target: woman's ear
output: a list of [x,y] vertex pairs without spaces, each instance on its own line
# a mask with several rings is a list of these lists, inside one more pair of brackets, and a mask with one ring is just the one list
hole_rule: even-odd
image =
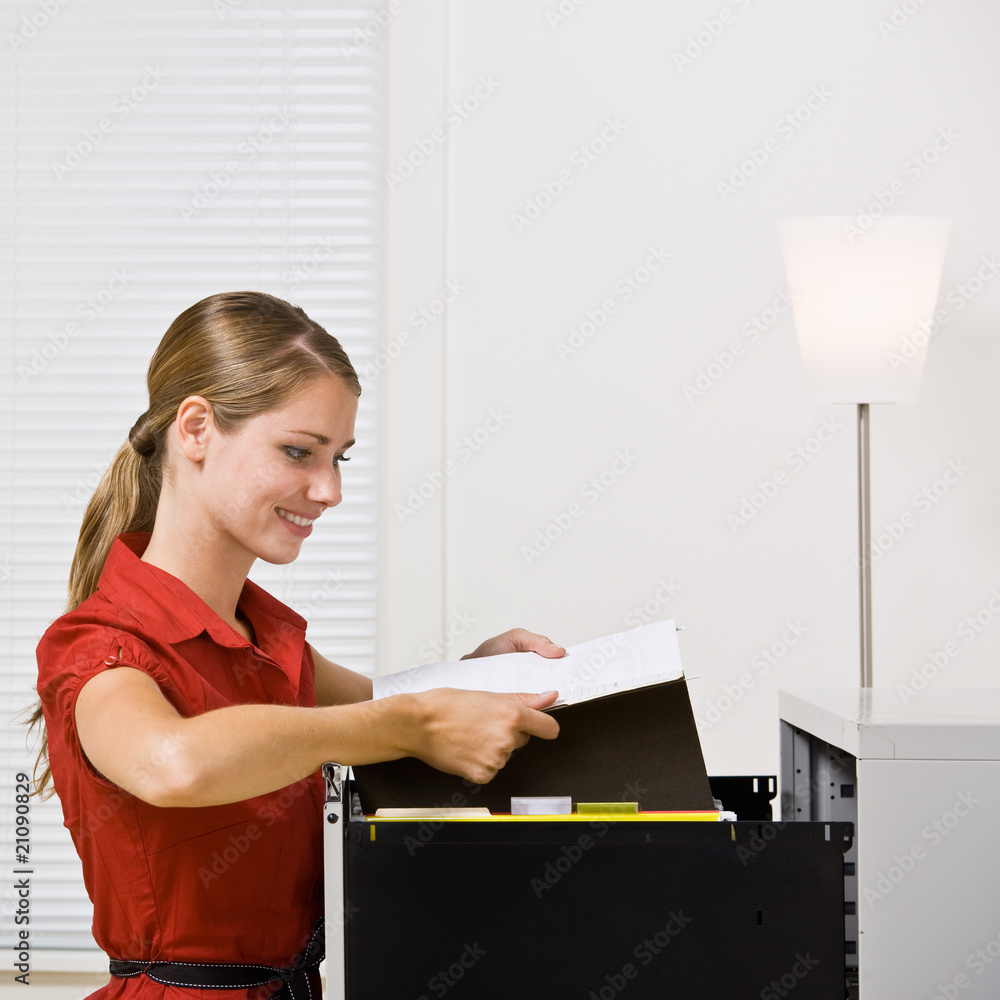
[[202,396],[189,396],[179,405],[175,423],[177,443],[183,455],[191,461],[201,461],[205,456],[208,440],[214,428],[212,409],[211,404]]

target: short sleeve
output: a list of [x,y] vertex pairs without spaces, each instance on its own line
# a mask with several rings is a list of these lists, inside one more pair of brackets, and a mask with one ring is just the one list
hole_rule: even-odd
[[50,764],[55,772],[62,757],[68,755],[98,780],[108,784],[91,766],[83,752],[77,732],[75,717],[76,701],[84,685],[98,673],[121,666],[142,670],[155,681],[167,699],[177,706],[179,694],[167,671],[144,642],[127,632],[111,626],[95,624],[73,624],[59,620],[50,627],[37,647],[38,677],[37,692],[41,702],[48,735]]

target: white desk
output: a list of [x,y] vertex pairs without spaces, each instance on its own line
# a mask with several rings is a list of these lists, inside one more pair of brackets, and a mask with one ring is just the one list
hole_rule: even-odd
[[855,820],[856,881],[848,879],[849,892],[856,891],[857,923],[848,918],[847,939],[856,931],[861,1000],[996,1000],[1000,995],[1000,690],[936,690],[930,687],[907,703],[892,689],[816,690],[778,693],[782,738],[781,810],[783,820]]

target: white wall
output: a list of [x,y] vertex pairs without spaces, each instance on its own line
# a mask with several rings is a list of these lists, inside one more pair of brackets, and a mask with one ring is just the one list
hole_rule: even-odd
[[[916,522],[873,567],[875,684],[906,684],[932,651],[955,639],[961,651],[917,698],[931,702],[935,686],[994,686],[1000,626],[988,625],[968,643],[955,630],[1000,588],[997,454],[1000,399],[994,390],[1000,281],[988,283],[960,310],[946,296],[1000,250],[996,50],[1000,35],[1000,9],[986,0],[908,0],[892,31],[893,4],[855,0],[819,5],[786,0],[656,3],[645,0],[419,2],[404,10],[391,27],[390,172],[423,144],[429,152],[407,180],[390,181],[388,337],[394,338],[447,277],[465,287],[437,327],[417,335],[386,374],[389,398],[407,402],[386,421],[383,670],[421,661],[427,640],[476,619],[443,655],[465,652],[486,636],[520,623],[569,644],[623,628],[632,609],[655,599],[662,580],[679,589],[655,614],[687,625],[681,644],[710,773],[773,773],[777,766],[777,689],[858,683],[855,409],[811,402],[787,313],[752,343],[740,333],[786,287],[774,221],[782,215],[854,214],[897,177],[906,188],[890,211],[954,216],[940,303],[953,317],[932,343],[919,403],[872,408],[874,534],[909,510]],[[726,516],[780,468],[790,479],[748,523],[734,531]],[[575,354],[561,360],[556,346],[608,297],[618,310]],[[724,198],[716,184],[770,136],[777,151],[733,194]],[[584,511],[546,553],[528,561],[523,548],[575,500]],[[688,400],[683,389],[735,340],[746,350],[702,396]],[[539,218],[519,231],[515,218],[565,168],[573,179]],[[614,288],[644,261],[654,247],[670,257],[627,302]],[[969,468],[925,514],[912,500],[954,462]],[[781,640],[790,622],[806,631],[767,672],[753,665],[757,652]],[[580,493],[622,451],[629,467],[593,504]],[[451,458],[454,472],[418,511],[407,508],[407,496]],[[598,137],[609,118],[625,127],[584,171],[575,150]],[[683,70],[674,58],[709,20],[723,31]],[[825,425],[838,432],[799,470],[785,457]],[[480,449],[464,460],[458,443],[484,425],[492,408],[503,415]],[[483,78],[478,108],[455,129],[447,126],[446,108],[474,93]],[[942,134],[951,136],[918,177],[910,160]],[[812,94],[815,111],[797,130],[777,125]],[[441,58],[395,60],[433,37],[444,50]],[[400,119],[391,95],[404,93],[408,115]],[[725,712],[727,686],[741,698]]]

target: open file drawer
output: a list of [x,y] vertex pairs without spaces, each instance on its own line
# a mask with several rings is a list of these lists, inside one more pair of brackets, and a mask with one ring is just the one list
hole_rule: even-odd
[[327,918],[327,990],[331,999],[364,1000],[453,996],[488,1000],[517,997],[611,1000],[627,990],[626,998],[781,997],[794,987],[795,1000],[840,1000],[844,994],[843,855],[853,837],[848,823],[674,822],[643,814],[621,819],[495,817],[475,820],[378,820],[342,809],[351,792],[327,764],[326,844]]

